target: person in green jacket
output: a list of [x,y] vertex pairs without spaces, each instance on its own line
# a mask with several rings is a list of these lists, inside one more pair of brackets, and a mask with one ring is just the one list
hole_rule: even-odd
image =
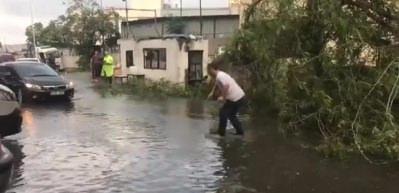
[[102,69],[101,74],[101,76],[105,78],[106,81],[110,84],[112,84],[112,82],[114,74],[114,61],[112,56],[108,53],[106,53],[105,57],[104,57]]

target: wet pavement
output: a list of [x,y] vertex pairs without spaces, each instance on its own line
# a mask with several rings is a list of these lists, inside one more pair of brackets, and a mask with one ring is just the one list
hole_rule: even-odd
[[76,98],[71,104],[59,103],[31,104],[23,107],[24,124],[22,133],[7,139],[5,143],[14,154],[16,158],[14,165],[14,173],[8,193],[78,193],[82,192],[107,193],[119,192],[150,193],[209,193],[213,192],[242,193],[260,192],[287,193],[307,193],[311,192],[330,193],[397,193],[399,189],[396,185],[399,180],[399,166],[382,167],[369,165],[363,161],[340,161],[332,159],[324,159],[318,153],[301,147],[300,143],[283,137],[277,130],[276,124],[266,118],[260,121],[244,121],[248,132],[244,139],[230,138],[219,140],[206,137],[208,130],[216,124],[211,113],[215,110],[215,104],[181,99],[148,99],[140,97],[113,94],[108,92],[93,89],[87,74],[77,73],[68,76],[77,84]]

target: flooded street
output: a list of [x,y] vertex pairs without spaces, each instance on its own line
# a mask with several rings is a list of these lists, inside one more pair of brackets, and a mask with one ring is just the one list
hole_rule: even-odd
[[15,155],[14,174],[8,193],[78,193],[82,192],[107,193],[119,192],[150,193],[209,193],[214,192],[241,193],[262,192],[285,193],[307,193],[311,192],[326,193],[396,193],[399,189],[396,185],[399,180],[399,167],[393,166],[388,167],[372,166],[362,161],[341,161],[330,159],[324,159],[317,153],[306,149],[279,134],[273,121],[252,122],[244,121],[248,132],[244,140],[230,138],[222,140],[211,139],[205,136],[215,122],[211,115],[215,108],[213,104],[181,99],[147,99],[124,95],[114,95],[105,91],[98,91],[92,88],[87,74],[77,73],[70,76],[77,86],[76,98],[72,104],[56,104],[52,103],[27,105],[23,107],[24,124],[22,133],[7,139],[6,144]]

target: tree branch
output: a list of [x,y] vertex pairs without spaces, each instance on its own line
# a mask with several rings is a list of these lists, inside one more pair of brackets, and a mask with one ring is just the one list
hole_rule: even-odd
[[345,5],[353,6],[357,8],[358,8],[366,13],[368,17],[372,19],[378,24],[387,29],[398,36],[399,36],[399,27],[392,22],[399,22],[399,17],[391,13],[390,11],[382,9],[379,9],[374,6],[373,3],[367,1],[361,0],[342,0],[344,6]]
[[251,18],[255,12],[255,11],[257,7],[263,0],[254,0],[253,3],[248,6],[248,8],[245,13],[245,20],[244,18],[245,23],[248,23]]

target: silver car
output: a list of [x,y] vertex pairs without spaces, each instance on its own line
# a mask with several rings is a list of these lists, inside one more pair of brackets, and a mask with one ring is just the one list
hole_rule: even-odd
[[15,93],[8,88],[0,84],[0,126],[1,124],[0,131],[0,191],[6,187],[8,183],[8,179],[9,179],[12,167],[13,157],[12,153],[4,146],[2,142],[2,138],[7,136],[16,134],[20,132],[21,130],[22,117],[21,115],[20,106],[16,99]]

